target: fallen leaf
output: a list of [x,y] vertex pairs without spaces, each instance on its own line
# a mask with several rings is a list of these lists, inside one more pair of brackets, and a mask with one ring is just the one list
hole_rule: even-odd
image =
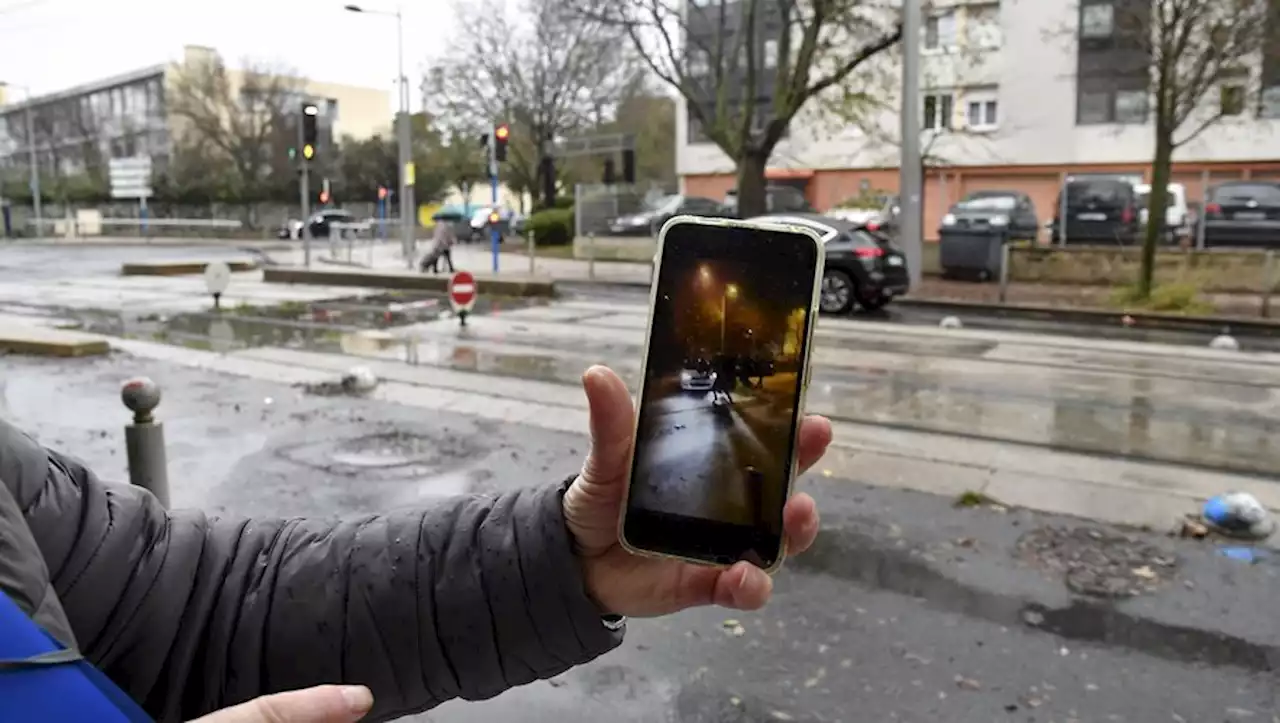
[[1157,574],[1148,566],[1141,566],[1132,570],[1132,573],[1136,576],[1143,579],[1150,580],[1157,578]]

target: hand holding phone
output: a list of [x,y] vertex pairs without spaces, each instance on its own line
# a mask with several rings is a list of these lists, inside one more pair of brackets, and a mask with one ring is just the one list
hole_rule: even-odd
[[660,234],[636,430],[627,496],[618,527],[621,543],[630,551],[725,567],[742,559],[772,572],[784,559],[783,509],[795,474],[797,441],[809,368],[809,351],[820,288],[823,254],[820,240],[809,230],[791,226],[677,216],[666,224]]

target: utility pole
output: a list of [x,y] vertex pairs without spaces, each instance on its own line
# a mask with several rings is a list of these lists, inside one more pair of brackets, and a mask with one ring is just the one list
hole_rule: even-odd
[[397,75],[398,109],[396,120],[400,190],[399,202],[402,237],[402,249],[407,268],[413,269],[415,264],[416,240],[416,205],[414,189],[416,174],[412,158],[412,148],[409,83],[404,68],[403,22],[402,11],[399,5],[394,13],[367,9],[355,4],[348,4],[343,8],[350,12],[394,17],[396,21],[398,69]]
[[27,86],[20,86],[0,81],[0,88],[11,87],[24,91],[26,102],[24,112],[24,121],[26,140],[28,148],[29,170],[29,186],[32,196],[33,210],[35,222],[35,237],[41,237],[43,228],[41,191],[38,158],[34,130],[33,110],[34,106],[31,89]]
[[304,266],[310,269],[311,263],[310,201],[309,190],[309,161],[307,157],[304,132],[305,110],[300,109],[297,124],[297,144],[300,166],[300,193],[301,233],[304,243]]
[[899,227],[900,241],[906,253],[911,285],[916,288],[922,281],[923,239],[923,223],[922,210],[923,180],[920,138],[922,127],[920,116],[920,40],[922,21],[921,0],[905,0],[903,5],[902,70],[900,187],[899,191],[901,211]]

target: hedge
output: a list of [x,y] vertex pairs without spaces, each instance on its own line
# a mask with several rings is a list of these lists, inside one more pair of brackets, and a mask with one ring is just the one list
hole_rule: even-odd
[[536,246],[544,246],[568,245],[572,243],[574,235],[574,209],[562,209],[556,208],[539,211],[531,215],[526,224],[526,233],[534,234]]

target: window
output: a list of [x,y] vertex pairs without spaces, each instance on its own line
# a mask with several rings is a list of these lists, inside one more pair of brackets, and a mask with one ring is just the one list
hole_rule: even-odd
[[696,48],[689,51],[688,70],[688,74],[696,78],[707,77],[710,73],[708,54],[704,49]]
[[998,125],[998,100],[990,94],[977,93],[979,94],[967,94],[966,103],[966,122],[969,129],[981,131],[988,130],[994,130]]
[[768,69],[772,69],[776,67],[778,62],[778,41],[774,39],[764,41],[763,52],[763,59],[764,67]]
[[1111,120],[1111,94],[1104,91],[1081,91],[1078,96],[1078,124],[1091,124],[1106,123]]
[[928,16],[925,22],[925,32],[924,47],[928,50],[942,50],[952,48],[956,45],[956,28],[955,17],[953,13]]
[[1146,90],[1120,90],[1115,93],[1115,108],[1114,119],[1116,123],[1123,123],[1139,124],[1147,122],[1148,108],[1148,95]]
[[965,43],[967,47],[988,49],[1001,47],[1002,41],[1002,36],[1000,24],[1000,6],[997,4],[968,6],[966,14],[965,31]]
[[1103,38],[1110,37],[1114,30],[1114,7],[1108,3],[1083,4],[1081,8],[1080,33],[1081,38]]
[[952,128],[953,100],[951,94],[945,93],[926,94],[923,99],[922,122],[924,130],[940,130]]
[[1244,110],[1245,98],[1245,91],[1243,85],[1236,83],[1226,84],[1220,87],[1220,113],[1225,116],[1237,116],[1242,114]]

